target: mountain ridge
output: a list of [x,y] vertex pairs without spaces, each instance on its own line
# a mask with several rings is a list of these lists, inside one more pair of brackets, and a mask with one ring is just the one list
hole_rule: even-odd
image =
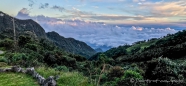
[[[89,46],[84,42],[77,40],[76,40],[73,38],[66,38],[62,36],[60,36],[57,32],[53,31],[52,32],[48,32],[46,33],[47,37],[51,40],[58,46],[63,49],[64,49],[69,52],[82,55],[86,57],[89,57],[96,53],[96,51]],[[68,48],[71,47],[73,48]]]
[[[85,43],[78,40],[76,40],[73,38],[65,38],[57,33],[52,32],[48,32],[46,33],[44,29],[36,22],[31,19],[29,19],[23,20],[12,17],[7,14],[0,11],[0,15],[1,14],[4,16],[0,16],[0,38],[8,38],[6,37],[13,39],[13,23],[12,19],[14,18],[15,22],[16,38],[19,39],[17,38],[21,35],[29,35],[35,38],[36,39],[42,39],[42,38],[50,40],[56,44],[59,47],[68,52],[81,55],[86,57],[88,58],[92,55],[96,53],[96,51],[90,47],[90,46]],[[54,39],[56,37],[59,38],[54,40]],[[51,35],[54,36],[56,36],[54,37],[51,37]],[[66,46],[64,48],[63,45]],[[80,47],[78,46],[79,44],[80,46]],[[62,45],[59,44],[64,44]],[[87,53],[84,52],[86,51]]]

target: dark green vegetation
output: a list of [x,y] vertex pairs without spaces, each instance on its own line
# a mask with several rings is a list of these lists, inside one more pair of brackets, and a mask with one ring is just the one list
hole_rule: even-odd
[[[125,45],[113,48],[105,52],[101,52],[94,54],[96,52],[84,43],[76,40],[72,38],[65,38],[61,36],[55,32],[49,32],[45,34],[40,26],[36,23],[31,20],[26,20],[30,27],[25,27],[29,29],[21,28],[21,23],[19,22],[24,20],[16,20],[17,22],[16,26],[17,32],[17,40],[16,45],[13,40],[12,33],[12,29],[7,29],[11,27],[11,21],[7,21],[7,18],[10,19],[7,15],[4,17],[0,17],[1,30],[0,41],[0,50],[6,52],[0,55],[0,67],[5,67],[13,65],[19,65],[23,67],[35,67],[37,72],[41,74],[42,76],[47,77],[51,75],[59,75],[60,77],[57,82],[59,86],[67,86],[65,85],[74,86],[132,86],[155,86],[159,85],[172,86],[186,86],[186,63],[185,59],[186,55],[186,31],[181,31],[175,34],[170,34],[161,38],[157,38],[151,39],[147,41],[142,41],[136,42],[131,45]],[[155,80],[153,81],[143,81],[145,80]],[[37,30],[41,31],[40,33],[37,33]],[[2,77],[6,76],[4,73]],[[27,30],[26,32],[23,30]],[[38,30],[33,29],[35,28]]]
[[69,52],[81,55],[89,58],[91,56],[97,52],[89,46],[87,46],[87,44],[83,42],[76,40],[72,38],[65,38],[61,36],[57,33],[53,31],[54,32],[50,32],[46,33],[47,37],[51,40],[58,46],[63,49]]

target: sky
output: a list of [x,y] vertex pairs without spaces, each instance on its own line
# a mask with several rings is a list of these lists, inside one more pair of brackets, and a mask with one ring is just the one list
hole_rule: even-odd
[[145,40],[152,38],[156,38],[164,36],[167,34],[172,34],[178,31],[186,28],[186,5],[185,0],[2,0],[0,4],[0,11],[4,11],[3,12],[20,19],[32,19],[40,24],[44,28],[46,32],[52,31],[56,31],[61,35],[65,37],[71,37],[81,41],[83,41],[95,48],[102,46],[106,46],[115,47],[125,44],[131,44],[136,41]]

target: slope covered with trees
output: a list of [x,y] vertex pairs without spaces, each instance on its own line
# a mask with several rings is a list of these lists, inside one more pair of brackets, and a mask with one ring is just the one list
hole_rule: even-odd
[[88,58],[92,56],[92,55],[96,53],[97,52],[85,43],[74,39],[72,38],[65,38],[61,36],[57,33],[53,31],[54,32],[50,32],[46,33],[47,37],[51,40],[59,47],[67,51],[72,53],[81,55]]

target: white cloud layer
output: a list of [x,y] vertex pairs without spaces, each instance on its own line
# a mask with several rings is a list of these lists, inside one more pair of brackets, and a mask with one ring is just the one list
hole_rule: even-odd
[[116,47],[120,45],[128,44],[132,44],[133,42],[150,39],[151,38],[156,38],[164,36],[169,33],[171,34],[177,32],[177,31],[171,28],[147,28],[134,26],[128,27],[122,27],[104,24],[105,23],[93,22],[88,22],[81,20],[74,19],[70,20],[64,20],[53,18],[42,16],[43,15],[37,16],[31,16],[27,15],[21,16],[25,13],[24,12],[22,13],[18,13],[17,18],[25,19],[30,18],[36,21],[44,28],[46,32],[55,31],[57,32],[61,35],[65,37],[71,37],[81,41],[83,41],[89,44],[93,44],[99,46],[105,45],[107,46]]

